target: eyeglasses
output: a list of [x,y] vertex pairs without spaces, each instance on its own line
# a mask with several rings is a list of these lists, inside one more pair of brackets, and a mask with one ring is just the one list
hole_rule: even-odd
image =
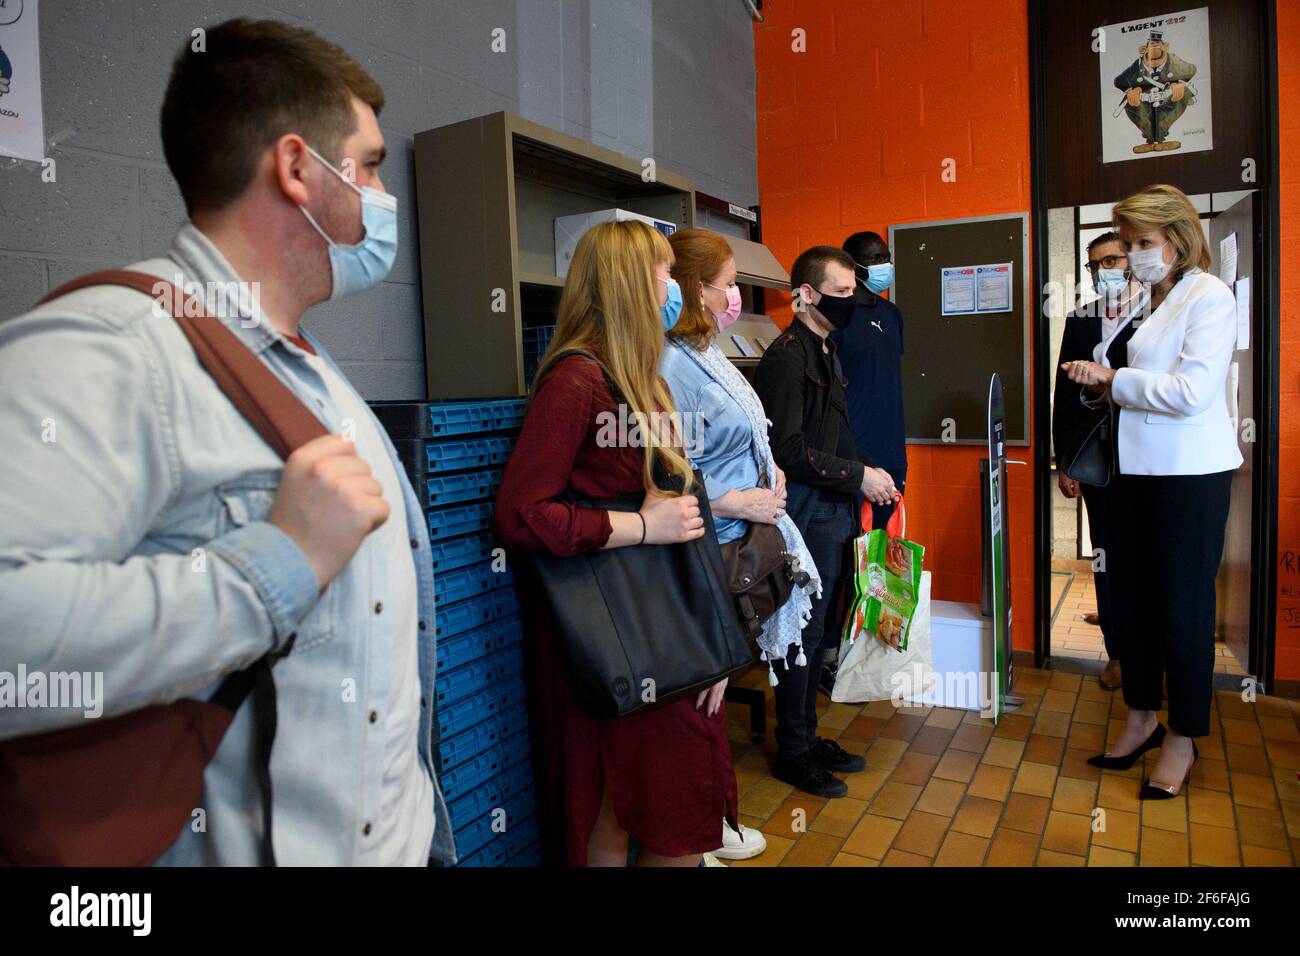
[[1090,271],[1095,272],[1100,268],[1114,268],[1118,267],[1122,264],[1126,266],[1128,257],[1124,254],[1106,256],[1099,260],[1088,261],[1087,265]]

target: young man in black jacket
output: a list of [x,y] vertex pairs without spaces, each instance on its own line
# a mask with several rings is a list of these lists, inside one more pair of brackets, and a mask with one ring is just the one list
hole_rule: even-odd
[[787,476],[787,510],[803,535],[822,582],[822,594],[812,602],[812,617],[802,633],[806,665],[796,665],[798,650],[792,649],[785,668],[779,668],[776,695],[778,755],[773,775],[801,790],[828,798],[846,795],[847,785],[831,773],[864,770],[865,758],[846,752],[832,741],[817,738],[816,698],[823,657],[837,650],[841,627],[836,612],[845,578],[847,549],[860,527],[855,498],[860,493],[876,505],[895,499],[896,491],[891,476],[859,454],[848,419],[843,374],[828,334],[849,324],[855,310],[853,259],[833,246],[816,246],[800,254],[790,274],[797,315],[789,327],[766,351],[756,372],[755,388],[772,423],[770,438],[775,461]]

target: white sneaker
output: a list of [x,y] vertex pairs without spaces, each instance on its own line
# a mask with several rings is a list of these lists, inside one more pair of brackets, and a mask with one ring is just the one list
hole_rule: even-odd
[[722,863],[713,853],[706,852],[702,855],[704,867],[726,867],[726,864]]
[[759,830],[742,825],[739,834],[724,821],[723,826],[723,845],[712,853],[720,858],[731,860],[743,860],[752,858],[762,853],[766,848],[765,836]]

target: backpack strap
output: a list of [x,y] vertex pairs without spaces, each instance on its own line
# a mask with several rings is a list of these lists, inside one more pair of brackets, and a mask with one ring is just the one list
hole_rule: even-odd
[[[303,402],[220,320],[207,315],[205,304],[172,282],[147,273],[128,270],[107,270],[80,276],[48,294],[39,304],[91,286],[116,285],[130,288],[149,296],[171,314],[207,372],[268,445],[283,459],[304,444],[329,432]],[[254,735],[263,812],[262,864],[276,866],[272,838],[272,794],[270,772],[271,753],[278,723],[275,687],[271,672],[272,664],[290,652],[297,635],[291,635],[282,651],[265,654],[246,669],[226,676],[210,701],[235,713],[251,693],[254,703]]]

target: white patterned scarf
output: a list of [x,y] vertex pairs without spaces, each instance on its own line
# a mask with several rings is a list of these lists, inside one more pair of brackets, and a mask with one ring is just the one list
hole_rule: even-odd
[[[769,664],[769,684],[775,686],[778,681],[772,662],[778,660],[784,663],[790,646],[799,646],[796,666],[806,666],[806,658],[803,652],[801,631],[811,619],[811,597],[821,595],[822,585],[818,571],[799,530],[787,513],[776,520],[787,550],[798,561],[798,567],[810,574],[807,585],[793,588],[790,597],[763,626],[758,642],[764,660]],[[664,347],[678,347],[701,367],[731,398],[744,412],[750,424],[752,435],[751,449],[761,477],[766,474],[769,488],[774,487],[776,468],[768,437],[769,422],[759,398],[750,384],[713,341],[702,351],[686,343],[667,340]]]

